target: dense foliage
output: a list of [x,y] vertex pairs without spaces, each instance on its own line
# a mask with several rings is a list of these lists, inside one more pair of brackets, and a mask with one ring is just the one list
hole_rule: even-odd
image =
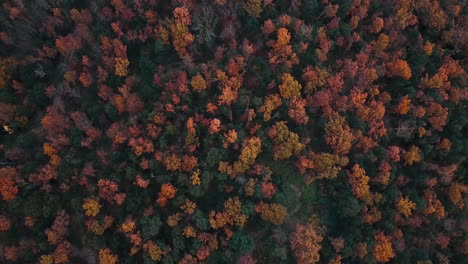
[[468,9],[467,1],[445,0],[32,0],[2,0],[0,11],[0,263],[71,263],[244,263],[465,263],[468,253],[467,169],[468,145],[467,83]]

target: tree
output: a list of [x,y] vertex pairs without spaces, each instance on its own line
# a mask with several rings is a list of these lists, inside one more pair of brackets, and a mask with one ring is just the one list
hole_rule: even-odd
[[118,257],[112,254],[112,252],[107,248],[105,249],[100,249],[99,252],[99,264],[113,264],[117,263],[118,259]]
[[219,171],[226,173],[234,177],[237,175],[242,173],[255,163],[255,160],[262,150],[261,147],[262,145],[261,140],[258,136],[243,140],[241,152],[238,161],[233,162],[235,163],[231,166],[226,162],[220,162],[219,167]]
[[253,238],[249,235],[244,233],[245,232],[235,232],[232,236],[231,241],[230,239],[229,247],[230,247],[235,250],[237,254],[242,255],[244,255],[251,252],[252,251],[254,246],[254,242]]
[[345,166],[348,162],[348,158],[328,153],[315,153],[311,152],[309,155],[314,166],[313,166],[311,175],[309,176],[306,175],[306,183],[309,183],[315,180],[324,179],[331,179],[336,178],[341,170],[341,166]]
[[276,192],[275,186],[271,182],[267,182],[263,181],[261,184],[261,191],[264,197],[271,199],[274,195]]
[[355,164],[352,168],[351,172],[348,172],[348,181],[349,183],[352,187],[353,193],[355,197],[366,202],[366,203],[370,203],[372,198],[369,187],[369,178],[366,174],[366,171],[357,164]]
[[74,37],[70,34],[66,36],[61,36],[55,40],[55,44],[59,51],[62,55],[73,52],[81,48],[82,44],[80,40],[78,38]]
[[468,186],[458,183],[452,183],[449,188],[448,193],[450,200],[454,205],[461,209],[464,208],[464,202],[463,200],[462,193],[468,193]]
[[382,29],[384,26],[384,21],[383,19],[379,17],[375,17],[372,22],[372,27],[371,25],[370,31],[373,33],[379,33]]
[[209,220],[210,226],[214,229],[219,229],[225,227],[236,226],[243,227],[247,220],[247,215],[241,213],[242,208],[242,204],[238,197],[230,198],[225,201],[224,205],[224,209],[222,212],[218,212],[210,211],[209,216]]
[[8,66],[13,61],[12,58],[3,58],[1,59],[0,60],[0,89],[3,89],[7,84],[7,83],[11,76],[10,73]]
[[14,104],[10,104],[2,102],[0,102],[0,125],[2,125],[2,126],[7,124],[12,120],[14,116],[16,111],[16,107]]
[[307,66],[303,71],[302,79],[306,82],[305,89],[305,93],[309,93],[315,90],[316,88],[324,86],[326,83],[327,78],[329,74],[326,70],[316,66],[315,65],[313,69],[312,66]]
[[328,121],[325,126],[325,130],[326,134],[325,137],[326,141],[332,148],[336,154],[343,155],[348,154],[351,147],[354,136],[346,122],[344,117],[340,116],[338,113],[334,112],[330,117]]
[[446,125],[448,116],[448,109],[439,104],[435,102],[431,102],[431,104],[426,109],[426,115],[427,113],[429,123],[438,131],[442,131],[444,126]]
[[277,40],[268,42],[268,45],[273,49],[268,53],[269,59],[269,63],[275,67],[276,65],[280,64],[284,64],[287,68],[291,68],[293,64],[294,65],[299,63],[299,60],[296,54],[292,49],[292,47],[289,43],[291,38],[289,31],[285,28],[282,27],[277,30]]
[[424,198],[426,202],[427,205],[423,213],[426,215],[435,214],[436,218],[440,220],[441,219],[446,216],[446,212],[444,207],[440,200],[438,199],[436,194],[433,190],[429,189],[425,189],[427,190],[424,190]]
[[277,94],[270,94],[268,95],[267,95],[264,101],[264,104],[260,107],[259,111],[263,113],[264,121],[268,121],[271,119],[271,115],[273,111],[282,105],[281,97]]
[[411,78],[411,70],[407,62],[399,59],[394,62],[387,63],[387,68],[390,75],[390,76],[399,77],[408,80]]
[[384,50],[388,47],[389,41],[389,36],[383,33],[381,34],[380,34],[376,42],[375,43],[375,49],[379,52],[384,52]]
[[272,140],[274,144],[273,149],[273,156],[274,160],[279,160],[286,159],[293,155],[293,154],[298,155],[306,146],[299,141],[299,136],[295,133],[291,132],[287,126],[285,121],[280,122],[276,122],[276,124],[269,130],[268,135]]
[[132,232],[135,228],[136,224],[137,223],[130,218],[127,218],[125,222],[121,225],[121,230],[126,233]]
[[65,115],[58,113],[55,111],[50,107],[48,107],[47,112],[47,114],[42,118],[41,123],[43,128],[49,136],[50,135],[55,135],[64,133],[70,126],[69,122]]
[[50,229],[46,229],[44,233],[46,234],[49,244],[53,245],[57,245],[64,241],[66,236],[68,232],[68,226],[70,221],[70,217],[64,210],[60,210],[57,214],[54,220],[54,222]]
[[163,224],[159,216],[157,214],[156,216],[148,217],[143,217],[140,221],[142,236],[143,240],[147,240],[152,238],[158,234]]
[[189,11],[186,7],[178,7],[173,10],[174,19],[169,26],[172,37],[173,46],[177,53],[182,57],[187,55],[186,47],[191,44],[194,40],[194,36],[188,31],[188,26],[191,22]]
[[226,133],[224,133],[224,136],[225,138],[223,142],[223,148],[227,148],[230,144],[234,144],[237,141],[238,135],[237,133],[233,128]]
[[85,215],[90,216],[95,216],[98,214],[101,207],[101,206],[97,200],[95,199],[89,198],[88,197],[85,201],[82,206],[85,211]]
[[297,225],[290,239],[290,245],[294,253],[297,263],[302,264],[311,264],[319,262],[320,258],[319,252],[322,248],[321,243],[323,238],[312,224],[308,224],[306,225]]
[[119,58],[115,58],[115,73],[117,76],[124,77],[128,75],[128,71],[129,61],[127,60],[129,59],[117,57]]
[[269,20],[265,20],[263,25],[261,29],[262,29],[263,34],[266,36],[268,36],[276,30],[275,26],[271,19],[267,19]]
[[411,107],[411,100],[407,97],[409,96],[405,96],[401,98],[399,103],[396,107],[395,105],[394,111],[399,114],[404,115],[408,113]]
[[10,230],[12,222],[11,224],[11,222],[8,218],[2,215],[0,215],[0,233],[6,232],[6,231]]
[[306,100],[296,97],[292,97],[290,101],[288,112],[289,117],[294,120],[297,124],[304,125],[308,123],[309,119],[305,111],[306,104]]
[[158,195],[157,203],[162,207],[165,207],[167,203],[167,201],[175,197],[177,190],[171,183],[166,183],[161,186],[161,190]]
[[259,17],[259,16],[262,11],[262,1],[260,0],[249,0],[244,4],[244,8],[250,16],[255,17]]
[[365,242],[359,242],[361,243],[357,243],[354,249],[354,255],[360,259],[364,258],[367,254],[367,243]]
[[153,261],[160,261],[163,256],[167,254],[167,251],[161,249],[157,244],[152,241],[147,241],[143,246],[143,248]]
[[82,72],[80,75],[79,79],[82,85],[87,88],[88,87],[94,82],[92,75],[88,72]]
[[191,85],[194,91],[200,92],[205,90],[207,87],[206,88],[206,83],[203,77],[198,73],[198,74],[191,79]]
[[300,92],[302,88],[301,84],[294,79],[289,73],[284,73],[281,78],[282,82],[282,83],[279,87],[281,97],[285,99],[289,99],[294,96],[300,97],[301,93]]
[[286,206],[285,208],[282,204],[273,203],[271,204],[265,204],[261,210],[261,215],[260,215],[263,220],[271,223],[275,225],[282,225],[287,214]]
[[169,155],[163,161],[165,166],[168,171],[176,171],[180,169],[181,167],[181,159],[175,154],[173,153]]
[[16,196],[19,191],[18,187],[17,187],[15,182],[17,174],[17,170],[15,168],[11,167],[3,167],[5,168],[0,168],[0,194],[1,194],[4,201],[9,201],[15,199]]
[[97,185],[99,189],[99,197],[109,202],[109,203],[113,203],[115,193],[118,191],[118,187],[117,183],[114,182],[107,179],[100,179],[97,184]]
[[327,59],[327,55],[330,50],[332,43],[328,37],[326,27],[319,27],[317,31],[316,41],[318,42],[320,48],[316,48],[315,50],[315,54],[317,58],[320,62],[325,62]]
[[443,138],[440,142],[438,146],[436,147],[437,149],[442,151],[445,152],[449,152],[451,148],[451,143],[449,139],[445,138]]
[[214,134],[220,131],[220,129],[221,123],[219,119],[215,118],[210,121],[209,132],[210,134]]
[[415,146],[411,146],[411,147],[403,156],[405,160],[405,165],[411,165],[416,162],[419,162],[421,159],[421,152],[419,148]]
[[389,262],[394,256],[395,258],[395,254],[393,250],[392,245],[389,238],[382,232],[379,232],[375,235],[376,245],[374,248],[374,256],[378,262],[383,263]]
[[389,147],[386,153],[387,157],[391,159],[393,162],[397,162],[400,161],[400,148],[397,146],[389,146]]
[[416,207],[416,204],[409,199],[408,197],[404,198],[403,199],[402,197],[398,199],[397,204],[397,209],[400,213],[406,217],[408,217],[412,215],[412,209],[413,211]]

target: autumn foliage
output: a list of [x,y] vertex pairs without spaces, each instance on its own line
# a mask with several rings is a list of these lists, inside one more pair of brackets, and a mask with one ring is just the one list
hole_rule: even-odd
[[376,243],[375,247],[373,252],[376,259],[379,263],[386,263],[390,261],[395,255],[394,251],[393,250],[392,245],[389,239],[383,232],[379,232],[379,233],[375,235]]
[[398,61],[388,63],[388,68],[390,75],[396,77],[400,77],[407,80],[411,78],[411,70],[407,62],[403,60],[396,60]]
[[318,263],[320,259],[320,255],[319,252],[322,247],[321,243],[323,239],[318,230],[311,224],[304,225],[297,225],[292,235],[290,240],[290,244],[295,256],[297,263],[303,264],[314,263]]
[[468,1],[410,0],[379,1],[363,0],[248,0],[238,1],[216,0],[100,0],[32,1],[2,0],[0,12],[0,263],[38,263],[43,264],[88,263],[110,264],[125,263],[201,263],[417,263],[466,263],[468,251],[466,209],[467,195],[468,119],[467,102]]
[[0,168],[0,193],[4,201],[9,201],[14,199],[19,190],[18,189],[15,182],[16,175],[17,173],[15,168],[10,167]]

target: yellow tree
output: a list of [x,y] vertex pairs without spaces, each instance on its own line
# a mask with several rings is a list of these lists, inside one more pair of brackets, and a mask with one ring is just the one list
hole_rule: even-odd
[[397,208],[398,212],[406,217],[408,217],[412,215],[412,209],[413,211],[416,207],[416,204],[413,202],[407,197],[405,198],[402,197],[398,199],[397,204]]
[[85,215],[88,216],[95,216],[99,213],[101,206],[97,200],[98,199],[88,198],[87,198],[83,204],[82,206],[85,211]]
[[128,59],[117,57],[119,58],[115,58],[115,74],[118,76],[124,77],[127,76],[129,63]]
[[421,159],[421,152],[419,148],[415,146],[411,146],[411,147],[403,156],[405,160],[405,165],[411,165],[416,162],[419,162]]
[[282,79],[282,83],[279,87],[281,97],[285,99],[288,99],[294,96],[300,97],[302,88],[301,84],[297,81],[288,73],[284,73],[281,78]]
[[450,187],[449,186],[448,194],[449,198],[453,204],[457,206],[458,208],[463,209],[464,207],[464,203],[462,195],[462,193],[468,193],[468,186],[458,183],[452,183]]
[[290,239],[290,245],[294,253],[296,260],[298,264],[313,264],[319,262],[320,258],[319,252],[322,247],[320,243],[322,242],[323,238],[315,228],[312,224],[305,225],[297,225],[295,230]]
[[224,203],[224,211],[218,212],[210,211],[209,215],[209,219],[210,225],[213,229],[219,229],[224,227],[228,227],[235,226],[243,227],[247,220],[248,216],[241,212],[242,208],[242,204],[238,197],[230,198]]
[[233,178],[237,175],[242,173],[255,163],[255,160],[262,150],[261,147],[261,140],[258,136],[243,140],[241,153],[239,156],[239,160],[235,161],[233,165],[231,165],[227,162],[220,162],[218,170],[221,172],[228,174]]
[[206,89],[206,83],[203,77],[198,73],[198,74],[191,79],[191,85],[194,91],[200,92]]
[[262,12],[262,0],[246,0],[244,4],[244,8],[250,16],[255,17],[259,17],[261,12]]
[[287,214],[287,210],[286,209],[283,205],[275,203],[272,204],[268,204],[263,207],[261,211],[261,215],[260,215],[262,219],[275,225],[282,225]]
[[313,167],[310,174],[306,174],[305,179],[306,183],[310,183],[315,180],[322,179],[331,179],[336,177],[341,170],[341,166],[346,166],[349,160],[346,156],[341,157],[337,155],[328,153],[315,153],[311,152],[309,155],[313,165]]
[[348,154],[350,149],[352,145],[352,142],[354,138],[353,134],[344,117],[340,116],[337,112],[333,112],[325,126],[325,130],[326,134],[325,137],[327,144],[329,144],[335,153],[342,155]]
[[355,164],[350,172],[348,172],[348,181],[351,186],[352,186],[352,190],[355,197],[366,202],[366,203],[370,203],[372,198],[369,187],[369,177],[364,173],[366,173],[364,169],[362,168],[357,164]]
[[281,160],[286,159],[293,155],[293,154],[298,155],[306,146],[300,142],[298,134],[291,132],[287,126],[285,120],[277,123],[269,130],[268,135],[272,140],[274,144],[273,149],[273,158],[276,160]]
[[281,97],[277,94],[270,94],[266,96],[264,103],[260,108],[260,112],[262,112],[264,117],[264,121],[269,121],[271,117],[271,114],[274,110],[282,105]]

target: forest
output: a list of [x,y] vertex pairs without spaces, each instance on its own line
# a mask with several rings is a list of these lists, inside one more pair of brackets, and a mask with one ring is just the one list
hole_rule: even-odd
[[468,258],[468,82],[468,2],[458,0],[0,0],[0,263],[11,264],[172,264],[280,264],[287,263],[310,264],[396,263],[401,264],[464,264]]

